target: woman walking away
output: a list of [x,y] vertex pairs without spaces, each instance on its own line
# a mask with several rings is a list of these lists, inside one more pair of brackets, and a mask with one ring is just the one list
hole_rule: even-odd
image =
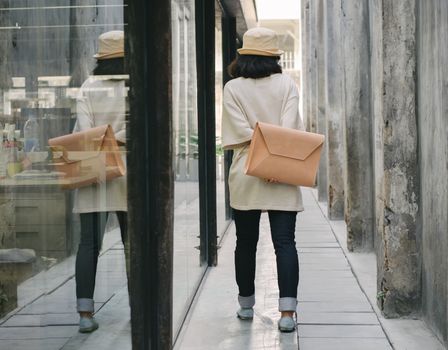
[[249,320],[253,318],[255,301],[255,288],[256,252],[259,235],[259,224],[262,211],[268,211],[272,239],[276,256],[279,293],[279,310],[281,314],[278,324],[279,331],[290,332],[295,330],[296,324],[294,317],[297,305],[297,292],[299,275],[298,258],[295,242],[295,228],[297,212],[303,211],[301,192],[299,187],[279,183],[274,179],[262,179],[245,175],[244,170],[252,134],[258,121],[295,129],[304,129],[299,112],[299,97],[297,88],[292,78],[282,72],[279,60],[283,52],[278,47],[278,40],[275,32],[265,28],[252,28],[245,33],[243,39],[243,48],[239,49],[237,59],[229,66],[229,73],[234,79],[228,82],[224,89],[222,132],[224,149],[233,149],[234,153],[229,175],[230,204],[234,211],[237,238],[235,254],[235,262],[236,280],[239,291],[238,300],[241,308],[236,313],[240,319]]
[[[122,176],[113,180],[81,188],[77,190],[75,199],[74,212],[80,213],[81,231],[81,238],[76,259],[76,284],[77,310],[80,315],[79,331],[83,333],[94,331],[98,328],[98,324],[93,317],[94,309],[94,302],[93,298],[98,259],[100,249],[108,215],[111,212],[115,212],[118,218],[121,232],[121,237],[126,251],[127,196],[126,177]],[[85,81],[81,87],[77,101],[77,121],[74,131],[83,131],[98,126],[108,124],[112,127],[119,145],[124,146],[126,142],[125,113],[126,107],[126,93],[124,65],[124,31],[110,31],[99,36],[99,51],[94,57],[98,60],[92,76]]]

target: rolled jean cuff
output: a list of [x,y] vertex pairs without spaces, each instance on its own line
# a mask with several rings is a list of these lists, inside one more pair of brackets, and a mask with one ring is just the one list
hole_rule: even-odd
[[252,296],[245,297],[238,295],[238,301],[241,307],[244,308],[252,308],[255,304],[255,295],[250,295]]
[[297,299],[292,297],[284,297],[279,299],[279,310],[280,312],[285,311],[294,311],[295,313],[297,306]]
[[77,311],[80,312],[94,312],[94,301],[93,299],[85,298],[79,298],[81,299],[77,299]]

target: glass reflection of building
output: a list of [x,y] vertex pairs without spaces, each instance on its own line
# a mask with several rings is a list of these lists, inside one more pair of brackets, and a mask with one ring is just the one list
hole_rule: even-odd
[[[0,129],[1,133],[0,162],[0,327],[18,327],[14,342],[38,350],[63,348],[77,333],[77,321],[74,275],[74,261],[80,238],[80,215],[73,213],[74,191],[61,189],[61,174],[56,173],[49,162],[48,139],[72,133],[77,118],[76,101],[81,84],[93,73],[98,35],[111,30],[123,30],[128,34],[127,12],[130,6],[137,6],[140,1],[104,0],[94,2],[58,0],[0,1]],[[210,240],[222,238],[229,224],[230,214],[226,201],[225,179],[228,158],[220,146],[221,91],[226,80],[224,67],[229,63],[228,41],[233,48],[249,23],[254,24],[255,15],[245,19],[237,0],[209,2],[207,8],[215,14],[213,24],[208,24],[203,11],[206,0],[172,0],[171,4],[172,136],[174,188],[173,275],[165,278],[172,278],[173,339],[177,336],[210,261],[209,257],[218,247],[209,244]],[[125,262],[117,218],[111,214],[106,225],[98,266],[95,295],[95,308],[99,313],[110,308],[111,302],[122,298],[122,310],[128,310]],[[206,163],[200,158],[210,144],[200,146],[203,129],[204,111],[198,103],[204,96],[215,103],[213,146],[215,150]],[[40,147],[28,152],[24,150],[24,125],[31,118],[35,118],[39,126],[38,143]],[[213,95],[207,95],[210,85],[199,71],[205,64],[204,59],[213,61],[214,77]],[[205,185],[200,180],[208,175],[206,167],[213,167],[216,173],[215,192],[200,190]],[[212,201],[216,223],[205,223],[204,201]],[[61,338],[50,340],[48,330],[65,326],[69,327]],[[202,38],[214,45],[214,55],[204,56]],[[133,85],[132,75],[126,82],[126,94]],[[11,339],[0,339],[5,348],[14,343]],[[34,337],[31,341],[26,333],[33,326]],[[152,69],[142,71],[150,81]],[[110,91],[102,90],[97,93],[112,96]],[[127,59],[130,65],[133,59],[131,54]],[[128,120],[139,116],[127,115]],[[139,39],[131,38],[139,46]],[[227,21],[223,29],[223,17]],[[128,139],[134,137],[128,131]],[[154,41],[163,39],[149,37]]]

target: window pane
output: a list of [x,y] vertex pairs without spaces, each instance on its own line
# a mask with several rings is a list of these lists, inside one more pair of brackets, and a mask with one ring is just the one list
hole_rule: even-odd
[[[76,348],[79,322],[78,310],[89,318],[92,312],[100,322],[108,323],[106,315],[126,321],[121,325],[129,345],[129,309],[124,244],[126,237],[126,126],[128,79],[124,66],[124,6],[121,0],[96,1],[60,0],[0,0],[0,128],[1,132],[0,161],[0,338],[1,348],[53,349]],[[114,342],[122,329],[117,328],[109,333],[109,341]],[[84,330],[92,330],[96,324],[89,319],[83,324]]]
[[199,210],[199,175],[198,152],[197,79],[196,66],[195,17],[194,0],[174,0],[172,4],[173,103],[173,125],[175,185],[174,254],[173,289],[173,325],[175,335],[179,328],[206,266],[205,262],[201,260],[201,252]]

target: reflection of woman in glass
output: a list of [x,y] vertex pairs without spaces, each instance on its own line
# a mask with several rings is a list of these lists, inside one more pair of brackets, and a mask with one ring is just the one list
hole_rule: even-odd
[[[107,219],[108,213],[115,212],[118,218],[123,243],[126,242],[127,201],[126,178],[121,177],[114,180],[78,189],[75,199],[74,212],[80,213],[81,229],[81,238],[76,259],[76,282],[77,310],[80,315],[79,332],[91,332],[98,328],[98,324],[93,317],[94,309],[94,302],[93,298],[98,258]],[[99,51],[94,57],[98,60],[92,76],[85,81],[81,87],[77,101],[77,119],[75,131],[82,131],[93,127],[107,124],[111,125],[119,144],[124,145],[126,141],[125,128],[126,96],[124,69],[124,35],[122,31],[113,31],[102,34],[99,38]]]
[[277,262],[278,284],[280,293],[279,308],[281,315],[278,325],[280,331],[295,331],[296,324],[294,317],[297,304],[298,272],[298,257],[295,242],[295,228],[297,212],[303,210],[300,187],[277,183],[274,179],[262,179],[245,175],[244,171],[250,142],[257,121],[297,129],[303,129],[302,121],[299,112],[299,97],[296,85],[288,75],[284,74],[278,62],[282,51],[277,48],[277,37],[274,31],[263,28],[254,28],[245,33],[243,40],[243,48],[238,50],[239,55],[229,68],[231,74],[235,79],[227,83],[224,89],[222,130],[223,146],[228,149],[235,149],[229,176],[230,204],[234,211],[237,240],[235,255],[236,280],[239,288],[238,299],[241,307],[236,314],[242,319],[253,319],[255,299],[255,268],[260,216],[262,211],[268,211],[272,238],[275,250]]

